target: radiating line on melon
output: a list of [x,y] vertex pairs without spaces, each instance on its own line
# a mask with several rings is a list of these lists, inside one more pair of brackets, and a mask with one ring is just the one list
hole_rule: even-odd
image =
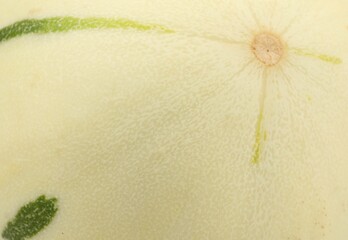
[[[109,18],[96,17],[80,18],[68,16],[63,17],[57,17],[38,19],[27,19],[20,21],[14,23],[1,29],[0,30],[0,43],[23,35],[32,34],[42,34],[82,30],[95,29],[134,29],[140,31],[156,31],[162,33],[174,33],[175,31],[159,24],[147,24],[132,20],[121,18],[117,19]],[[340,58],[331,56],[324,54],[319,54],[305,49],[297,48],[291,48],[290,50],[295,54],[302,56],[316,58],[329,63],[336,64],[343,63]],[[240,41],[227,39],[226,40],[212,36],[199,36],[195,34],[192,36],[205,38],[209,40],[233,44],[246,44]],[[186,33],[188,36],[192,34]]]
[[136,21],[125,19],[99,18],[95,17],[85,18],[79,18],[67,16],[68,17],[56,17],[40,19],[28,19],[17,22],[4,28],[0,29],[0,43],[23,35],[30,34],[43,34],[59,32],[64,32],[80,30],[97,29],[134,29],[140,31],[157,31],[163,33],[173,33],[174,31],[167,28],[163,26],[156,24],[146,24],[140,23]]
[[256,164],[260,162],[261,152],[263,143],[266,139],[266,132],[264,129],[263,125],[264,119],[265,105],[267,94],[267,86],[268,82],[267,69],[264,69],[264,71],[262,77],[262,82],[260,95],[259,104],[260,104],[258,117],[256,126],[255,141],[253,149],[252,162],[252,163]]
[[330,55],[316,53],[312,51],[306,49],[296,48],[291,48],[290,51],[297,55],[301,56],[314,58],[333,64],[340,64],[343,62],[342,59],[339,58],[334,56],[328,56]]

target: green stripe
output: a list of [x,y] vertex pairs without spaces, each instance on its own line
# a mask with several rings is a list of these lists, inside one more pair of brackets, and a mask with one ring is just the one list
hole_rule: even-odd
[[0,29],[0,42],[7,41],[14,38],[29,34],[43,34],[59,32],[64,32],[80,30],[97,29],[134,29],[140,31],[155,31],[163,33],[173,33],[174,31],[167,28],[163,26],[155,24],[143,24],[135,21],[124,19],[100,18],[93,17],[87,18],[81,18],[71,17],[57,17],[41,19],[28,19],[17,22],[4,28]]
[[263,115],[263,111],[262,111],[259,116],[257,122],[256,132],[255,141],[253,149],[252,163],[256,164],[259,163],[261,154],[261,145],[263,140],[266,140],[266,132],[263,132],[262,129]]
[[321,60],[325,62],[326,62],[337,65],[342,64],[343,60],[339,58],[334,56],[328,56],[330,55],[316,53],[312,51],[306,49],[294,48],[289,49],[294,53],[301,56],[309,57]]

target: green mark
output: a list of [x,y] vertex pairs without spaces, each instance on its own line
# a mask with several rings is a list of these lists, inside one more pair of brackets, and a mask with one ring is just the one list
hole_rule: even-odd
[[134,29],[140,31],[156,31],[164,33],[173,33],[174,31],[160,25],[152,24],[142,24],[138,22],[130,20],[124,19],[98,18],[94,17],[88,18],[62,17],[52,17],[54,18],[36,19],[29,19],[20,21],[6,27],[0,29],[0,43],[23,35],[30,34],[43,34],[59,32],[64,32],[81,30],[94,29]]
[[264,116],[265,106],[267,91],[267,78],[268,78],[267,74],[267,70],[265,69],[262,76],[262,81],[260,99],[260,108],[256,126],[255,141],[253,148],[252,163],[256,164],[260,162],[261,153],[262,147],[262,143],[267,140],[267,133],[263,128],[263,124]]
[[258,118],[256,129],[255,143],[254,144],[253,150],[252,163],[256,164],[259,163],[261,150],[261,146],[262,140],[266,140],[266,136],[265,132],[263,136],[262,131],[262,129],[263,113],[261,112]]
[[25,205],[19,210],[14,219],[9,222],[8,223],[5,229],[2,233],[2,237],[9,240],[23,240],[31,237],[35,235],[46,227],[52,220],[58,210],[57,205],[57,199],[55,198],[48,199],[43,195],[34,201],[29,203]]
[[330,56],[322,54],[318,54],[308,50],[304,49],[296,48],[292,48],[291,51],[296,54],[302,56],[315,58],[332,64],[340,64],[343,62],[340,58],[332,56]]

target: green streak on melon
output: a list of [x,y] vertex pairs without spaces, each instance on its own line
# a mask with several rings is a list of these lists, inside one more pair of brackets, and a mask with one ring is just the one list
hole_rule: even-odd
[[58,210],[57,205],[57,199],[55,198],[48,199],[43,195],[32,202],[30,202],[22,207],[20,209],[14,218],[14,219],[9,222],[6,227],[2,233],[2,238],[10,240],[23,240],[32,237],[38,233],[46,227],[51,222],[55,215]]
[[6,27],[0,29],[0,43],[23,35],[30,34],[42,34],[73,31],[79,30],[98,29],[134,29],[140,31],[157,31],[163,33],[173,33],[174,31],[160,25],[154,24],[142,24],[138,22],[130,20],[124,19],[99,18],[95,17],[85,18],[68,17],[56,17],[41,19],[29,19],[20,21]]
[[253,149],[252,163],[256,164],[260,162],[261,146],[262,140],[266,140],[266,133],[262,134],[262,127],[263,113],[260,113],[259,117],[258,117],[256,130],[255,141]]
[[296,48],[292,48],[291,51],[292,52],[297,55],[302,56],[314,58],[333,64],[338,65],[336,64],[340,64],[343,62],[340,58],[323,54],[316,53],[312,51],[306,49]]
[[263,123],[265,115],[265,108],[267,93],[268,78],[268,74],[267,69],[265,69],[262,75],[262,79],[260,95],[260,102],[259,100],[260,107],[256,125],[255,140],[255,142],[253,148],[253,153],[251,161],[252,163],[257,164],[260,162],[262,146],[263,144],[267,139],[267,133],[263,126]]

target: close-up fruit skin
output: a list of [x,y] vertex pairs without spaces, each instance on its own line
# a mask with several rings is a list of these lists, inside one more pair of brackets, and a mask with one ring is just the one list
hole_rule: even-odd
[[90,240],[95,239],[152,240],[348,240],[348,0],[44,0],[0,0],[0,239],[9,240]]

